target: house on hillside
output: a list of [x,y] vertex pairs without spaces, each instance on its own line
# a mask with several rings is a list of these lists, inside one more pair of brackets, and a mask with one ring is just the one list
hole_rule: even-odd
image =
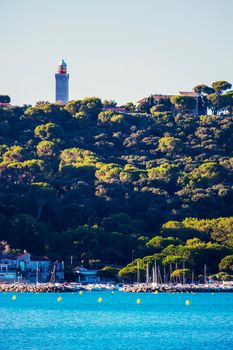
[[[187,96],[195,98],[196,102],[196,104],[195,108],[191,111],[193,115],[199,115],[199,107],[198,98],[199,100],[198,94],[194,93],[196,92],[190,91],[192,92],[179,92],[178,95],[183,96]],[[165,94],[155,94],[151,96],[153,99],[155,103],[155,105],[158,104],[161,99],[169,99],[169,101],[172,96],[176,96],[175,95]],[[136,102],[136,105],[137,107],[144,103],[146,103],[148,99],[148,97],[145,97]],[[177,111],[173,105],[172,110],[173,111],[179,112],[178,109]]]

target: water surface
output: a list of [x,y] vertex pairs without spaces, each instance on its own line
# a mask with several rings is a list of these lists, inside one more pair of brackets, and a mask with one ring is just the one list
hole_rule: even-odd
[[[168,349],[177,350],[218,350],[233,349],[233,293],[221,293],[212,295],[211,293],[202,294],[131,294],[116,292],[86,292],[82,295],[69,293],[65,294],[42,294],[16,293],[17,300],[12,300],[12,293],[0,294],[0,350],[7,350],[124,350],[139,350],[144,349],[164,350]],[[98,303],[98,297],[103,297],[103,303]],[[191,302],[190,306],[185,306],[187,298]],[[58,296],[62,296],[62,302],[57,301]],[[139,305],[135,302],[139,297],[141,301]]]

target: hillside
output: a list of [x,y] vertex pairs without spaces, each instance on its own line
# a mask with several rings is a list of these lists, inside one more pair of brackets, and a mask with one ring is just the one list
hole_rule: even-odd
[[[1,107],[0,112],[0,170],[1,174],[0,197],[0,239],[8,241],[12,249],[26,249],[36,254],[43,254],[69,261],[71,254],[77,264],[82,261],[86,266],[93,261],[99,261],[100,266],[111,265],[124,266],[130,263],[127,268],[121,271],[122,276],[134,278],[137,261],[131,264],[132,259],[141,258],[143,271],[147,262],[157,261],[164,266],[172,264],[178,269],[183,264],[199,273],[203,272],[203,265],[207,264],[209,273],[217,273],[222,259],[233,254],[233,158],[232,150],[233,138],[233,116],[216,111],[216,115],[191,115],[187,107],[175,112],[171,109],[160,111],[152,106],[147,110],[128,104],[124,113],[118,113],[107,109],[102,112],[102,102],[97,98],[88,98],[81,101],[72,101],[63,106],[42,102],[33,107]],[[228,273],[233,269],[233,258],[230,265],[219,269]]]

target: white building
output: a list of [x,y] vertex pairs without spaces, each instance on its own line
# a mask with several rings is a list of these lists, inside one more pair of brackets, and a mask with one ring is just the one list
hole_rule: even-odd
[[16,271],[8,271],[8,264],[1,264],[0,262],[0,283],[5,282],[11,283],[15,282],[17,278],[17,275]]
[[21,279],[24,279],[30,282],[49,282],[51,277],[52,270],[54,270],[55,265],[55,281],[60,282],[64,280],[64,264],[57,261],[54,264],[47,256],[34,256],[24,251],[23,253],[15,254],[3,254],[0,258],[0,266],[2,266],[2,275],[0,276],[0,280],[3,282],[15,281],[19,274]]
[[79,267],[74,269],[74,273],[77,273],[78,277],[78,282],[83,283],[98,283],[100,282],[100,278],[97,273],[99,272],[96,270],[89,270],[85,268],[81,267]]

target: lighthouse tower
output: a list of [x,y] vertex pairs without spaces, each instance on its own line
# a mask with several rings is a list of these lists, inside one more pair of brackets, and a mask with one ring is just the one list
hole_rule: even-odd
[[63,58],[59,63],[57,73],[55,74],[56,84],[56,102],[60,102],[64,103],[64,104],[68,102],[69,98],[69,74],[67,74],[67,65],[64,60]]

